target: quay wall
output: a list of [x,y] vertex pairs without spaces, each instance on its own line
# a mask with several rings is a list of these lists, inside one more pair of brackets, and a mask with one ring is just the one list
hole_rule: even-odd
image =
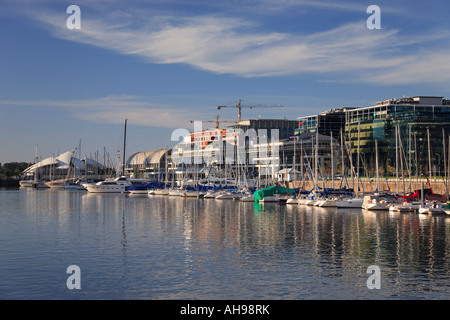
[[0,187],[18,187],[20,186],[19,181],[19,179],[9,178],[0,178]]
[[[430,189],[430,184],[433,193],[446,195],[447,191],[447,187],[443,179],[430,179],[429,182],[425,179],[411,179],[411,181],[408,179],[398,181],[398,185],[396,179],[384,179],[383,181],[379,180],[380,190],[378,191],[383,191],[401,194],[414,192],[414,190],[420,190],[423,182],[424,189]],[[356,180],[353,184],[350,180],[335,179],[333,184],[331,180],[327,181],[319,181],[319,187],[332,188],[352,188],[356,191],[358,186]],[[362,179],[359,183],[359,192],[371,192],[376,190],[377,185],[375,179]],[[305,190],[311,190],[315,187],[312,181],[296,181],[286,184],[290,188],[296,188],[301,187]],[[448,187],[450,187],[450,183],[447,183]]]

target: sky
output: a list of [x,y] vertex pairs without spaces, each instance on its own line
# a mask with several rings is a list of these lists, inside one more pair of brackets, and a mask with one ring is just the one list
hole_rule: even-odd
[[[202,120],[204,128],[213,126],[217,116],[223,121],[237,121],[237,108],[216,109],[218,105],[235,106],[241,99],[243,105],[261,105],[265,108],[242,108],[242,118],[289,119],[316,114],[329,109],[350,106],[370,106],[381,100],[421,95],[450,97],[450,3],[446,0],[355,1],[265,0],[148,0],[76,0],[69,2],[53,0],[0,0],[0,163],[19,161],[32,162],[37,148],[40,159],[56,155],[80,146],[82,156],[102,158],[104,150],[114,160],[118,150],[122,151],[125,118],[127,121],[127,156],[137,152],[171,147],[179,141],[171,141],[171,133],[178,128],[192,129],[191,120]],[[367,23],[374,16],[366,10],[371,4],[380,7],[380,29],[369,29]],[[80,10],[79,29],[69,27],[76,17],[66,8],[76,4]]]

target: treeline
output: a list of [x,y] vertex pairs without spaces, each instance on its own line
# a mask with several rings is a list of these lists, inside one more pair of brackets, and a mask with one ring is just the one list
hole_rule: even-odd
[[21,173],[27,168],[32,165],[31,163],[21,162],[9,162],[11,163],[0,164],[0,177],[9,177],[20,176]]

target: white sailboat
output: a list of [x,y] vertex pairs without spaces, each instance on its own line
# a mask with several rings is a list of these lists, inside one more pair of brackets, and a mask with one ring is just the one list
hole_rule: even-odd
[[239,199],[240,201],[245,202],[254,202],[254,198],[253,194],[249,193],[250,194],[245,195]]
[[327,199],[320,200],[316,205],[316,206],[323,207],[337,207],[337,198],[325,198]]
[[286,204],[298,204],[298,198],[289,198],[291,199],[287,199]]
[[338,200],[337,200],[336,204],[337,208],[362,208],[363,200],[364,199],[360,198],[355,197],[353,198],[342,198]]
[[127,187],[133,185],[125,176],[125,155],[126,139],[127,119],[125,120],[124,135],[123,159],[122,170],[123,176],[113,179],[108,179],[95,183],[85,183],[81,184],[86,188],[86,190],[92,193],[121,193],[126,191]]
[[363,201],[362,208],[368,210],[389,210],[390,207],[394,205],[399,203],[399,201],[393,196],[381,194],[375,194],[373,195],[368,195],[364,196]]
[[445,203],[442,203],[435,201],[427,203],[425,205],[421,205],[418,211],[421,214],[441,214],[446,213],[445,210]]
[[49,188],[45,183],[39,180],[38,179],[38,164],[39,160],[38,153],[38,145],[36,145],[36,147],[34,165],[33,180],[29,179],[21,180],[19,182],[20,187],[25,188],[30,188],[28,187],[39,189]]
[[413,213],[418,212],[418,211],[423,204],[422,202],[418,201],[408,202],[410,201],[404,201],[402,202],[404,203],[391,205],[389,208],[389,212],[394,213]]

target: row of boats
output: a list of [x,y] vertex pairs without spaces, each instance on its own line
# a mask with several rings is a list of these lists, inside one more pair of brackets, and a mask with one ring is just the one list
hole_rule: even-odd
[[411,198],[408,199],[388,194],[374,194],[361,197],[353,197],[347,198],[343,197],[325,198],[308,198],[288,199],[287,203],[304,205],[309,206],[327,207],[348,208],[359,208],[371,211],[387,211],[395,213],[410,213],[433,214],[450,214],[450,202],[446,202],[434,200],[425,200],[421,201],[417,199]]
[[350,208],[358,208],[373,211],[384,211],[404,213],[439,214],[450,214],[450,202],[446,202],[434,200],[414,200],[414,198],[397,197],[395,195],[375,193],[361,197],[347,197],[343,196],[331,197],[323,197],[317,196],[313,193],[309,196],[296,197],[296,195],[276,194],[266,196],[258,200],[251,191],[247,190],[239,191],[229,191],[225,190],[217,191],[201,191],[178,189],[156,189],[154,190],[131,190],[129,194],[148,194],[149,196],[158,195],[204,198],[229,199],[247,202],[274,203],[323,207]]
[[274,203],[323,207],[352,208],[361,208],[366,210],[389,211],[389,212],[433,214],[450,214],[450,202],[446,202],[443,198],[439,200],[425,200],[419,194],[419,190],[416,190],[414,194],[403,196],[384,193],[372,193],[361,197],[349,196],[351,193],[339,194],[329,194],[312,191],[306,194],[299,194],[292,192],[285,192],[293,190],[277,187],[269,187],[271,193],[259,193],[260,189],[254,192],[248,189],[199,190],[182,188],[155,188],[155,185],[145,184],[141,184],[138,186],[123,176],[117,178],[105,180],[93,183],[80,183],[69,185],[67,189],[82,189],[92,193],[128,193],[132,195],[147,195],[151,196],[158,195],[185,197],[224,199],[236,200],[245,202]]

